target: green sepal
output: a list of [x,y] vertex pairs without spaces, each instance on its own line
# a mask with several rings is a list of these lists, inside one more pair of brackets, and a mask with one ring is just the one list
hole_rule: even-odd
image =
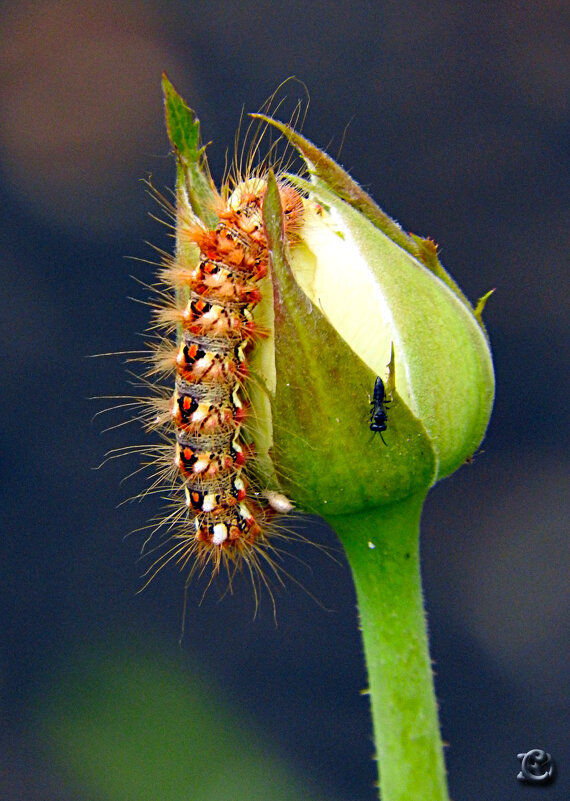
[[183,192],[194,214],[209,227],[215,226],[217,219],[215,208],[218,195],[211,177],[206,154],[206,146],[201,146],[200,124],[195,112],[185,103],[164,73],[162,79],[165,108],[166,125],[169,138],[176,155],[177,163],[177,191],[178,199]]
[[273,460],[277,467],[282,488],[305,510],[328,517],[387,503],[428,488],[433,482],[436,472],[436,459],[423,425],[410,411],[397,393],[393,394],[385,445],[369,428],[370,399],[376,376],[352,350],[298,285],[290,269],[284,239],[279,192],[274,176],[270,174],[263,211],[272,269],[275,346],[276,391],[270,394],[273,425]]
[[478,300],[474,310],[474,316],[478,321],[482,328],[483,327],[482,316],[485,307],[488,300],[495,291],[494,287]]
[[407,235],[398,223],[387,215],[349,174],[329,156],[312,143],[289,126],[263,114],[253,114],[249,116],[262,120],[278,129],[300,153],[306,162],[310,173],[324,181],[331,189],[337,195],[359,211],[395,242],[415,257],[418,250],[417,246],[411,237]]
[[449,287],[462,301],[472,313],[472,306],[457,284],[444,268],[437,255],[437,247],[433,240],[412,234],[407,234],[397,222],[387,215],[350,175],[329,156],[289,126],[265,115],[254,114],[250,116],[261,119],[278,129],[302,155],[306,162],[311,176],[322,180],[338,196],[360,212],[394,242],[423,263]]

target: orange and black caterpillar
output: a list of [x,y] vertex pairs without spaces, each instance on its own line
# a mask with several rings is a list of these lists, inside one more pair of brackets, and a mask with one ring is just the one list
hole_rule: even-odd
[[[274,492],[251,491],[247,465],[253,454],[251,445],[245,440],[243,426],[248,414],[245,383],[248,377],[248,352],[265,332],[254,322],[253,311],[263,296],[258,283],[269,273],[269,256],[263,223],[262,210],[266,182],[258,177],[239,182],[231,194],[216,195],[217,224],[210,229],[190,211],[176,210],[177,255],[165,261],[159,274],[162,284],[154,310],[153,330],[162,331],[160,344],[153,352],[150,374],[159,374],[172,385],[171,395],[154,401],[151,428],[157,429],[167,438],[174,435],[172,445],[161,446],[154,463],[160,465],[152,487],[168,487],[173,510],[159,521],[157,526],[173,536],[149,570],[151,577],[168,562],[175,561],[183,569],[189,565],[191,574],[210,564],[215,575],[222,564],[234,569],[244,562],[252,575],[261,573],[261,561],[270,562],[267,552],[271,518],[283,510],[285,498]],[[290,184],[280,180],[279,186],[286,237],[293,239],[302,219],[303,198]]]

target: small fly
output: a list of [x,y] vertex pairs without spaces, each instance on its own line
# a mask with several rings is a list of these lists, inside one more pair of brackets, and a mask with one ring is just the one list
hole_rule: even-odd
[[372,399],[370,401],[370,430],[375,433],[379,433],[384,444],[387,445],[382,436],[382,432],[387,430],[387,423],[388,419],[386,409],[389,404],[385,399],[385,387],[382,379],[378,376],[375,381]]

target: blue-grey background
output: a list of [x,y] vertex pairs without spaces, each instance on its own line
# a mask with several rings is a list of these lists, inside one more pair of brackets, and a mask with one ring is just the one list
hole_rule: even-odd
[[[348,569],[310,547],[293,550],[311,569],[291,560],[286,567],[323,605],[317,605],[292,581],[277,595],[278,626],[265,596],[257,617],[247,582],[236,581],[233,597],[191,587],[184,645],[178,648],[183,580],[172,568],[138,596],[141,535],[121,538],[152,515],[152,505],[116,505],[141,485],[118,486],[128,466],[115,462],[94,473],[106,450],[144,439],[132,426],[100,435],[104,422],[88,397],[129,391],[121,358],[89,359],[88,354],[139,349],[148,309],[126,299],[145,296],[129,275],[151,282],[152,266],[124,258],[154,259],[145,239],[168,249],[165,229],[147,215],[156,211],[140,179],[149,175],[158,188],[172,186],[174,167],[163,128],[160,74],[163,69],[200,116],[214,174],[220,179],[242,109],[256,111],[281,81],[293,74],[306,83],[312,100],[303,132],[340,161],[404,227],[440,242],[442,260],[471,300],[496,287],[486,313],[497,373],[497,402],[487,438],[474,462],[434,489],[426,506],[422,534],[424,585],[452,797],[457,801],[491,798],[514,801],[537,794],[516,781],[517,753],[538,746],[554,754],[559,777],[540,797],[561,800],[569,796],[568,691],[567,410],[566,311],[569,252],[568,133],[570,85],[568,7],[561,0],[497,4],[480,0],[377,2],[107,2],[42,1],[0,4],[0,115],[2,446],[0,797],[5,801],[91,801],[155,799],[321,798],[373,800],[375,767],[354,596]],[[309,536],[336,549],[334,534],[316,526]],[[276,775],[280,769],[293,790],[278,790]]]

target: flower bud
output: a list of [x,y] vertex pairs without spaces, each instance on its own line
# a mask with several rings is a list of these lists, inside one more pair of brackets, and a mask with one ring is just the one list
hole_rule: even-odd
[[[327,516],[356,511],[367,506],[390,503],[427,487],[458,468],[476,450],[484,435],[492,409],[494,384],[491,356],[485,332],[470,305],[440,265],[433,242],[406,235],[336,163],[287,126],[266,119],[281,130],[306,159],[311,176],[310,183],[291,175],[287,178],[306,195],[302,226],[291,242],[284,239],[278,185],[270,175],[263,214],[272,262],[273,308],[267,315],[275,336],[260,346],[255,361],[266,383],[271,410],[273,444],[269,451],[278,469],[281,486],[302,506]],[[384,443],[370,431],[371,402],[377,376],[382,379],[386,392]]]
[[[285,493],[298,507],[330,517],[394,502],[426,490],[437,480],[452,473],[476,450],[484,435],[493,405],[494,377],[488,341],[480,319],[486,295],[474,310],[437,259],[437,249],[433,241],[404,233],[332,159],[286,125],[260,115],[252,115],[279,129],[306,161],[310,178],[254,173],[252,184],[239,184],[234,192],[258,194],[266,181],[263,217],[272,273],[259,281],[261,301],[254,308],[255,324],[264,334],[248,352],[248,372],[245,391],[251,407],[245,427],[254,444],[259,483],[270,493]],[[218,223],[219,196],[211,180],[197,120],[165,77],[164,86],[169,135],[177,154],[177,214],[179,221],[197,219],[210,229]],[[288,202],[301,194],[303,209],[293,227]],[[196,246],[177,235],[177,251],[181,256]]]

